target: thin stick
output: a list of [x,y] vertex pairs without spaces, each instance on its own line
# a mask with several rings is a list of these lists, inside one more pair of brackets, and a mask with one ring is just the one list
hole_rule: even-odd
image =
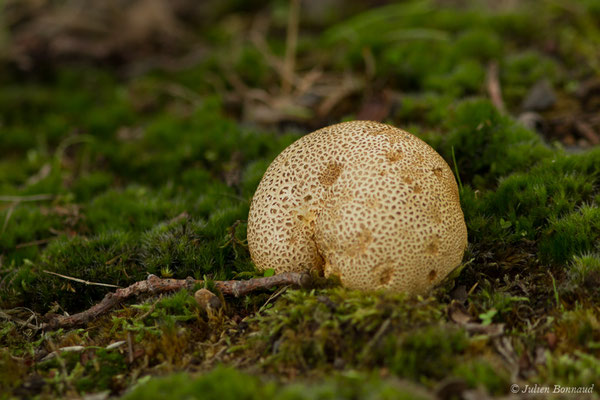
[[120,286],[116,285],[102,283],[94,282],[89,281],[77,278],[64,275],[50,271],[44,270],[42,272],[60,277],[64,279],[75,281],[87,285],[100,286],[116,288],[120,288]]
[[271,51],[265,39],[260,32],[255,31],[250,33],[250,38],[251,42],[255,45],[257,49],[265,59],[270,66],[281,76],[282,80],[284,80],[284,68],[283,64],[280,59],[275,56]]
[[48,243],[52,238],[46,238],[44,239],[34,240],[34,241],[23,243],[18,244],[14,247],[17,249],[34,246],[36,246]]
[[133,344],[131,331],[128,331],[127,335],[128,351],[128,360],[129,364],[133,363],[134,359],[133,358]]
[[53,198],[54,196],[50,194],[37,194],[39,195],[21,196],[14,196],[6,195],[0,196],[0,201],[5,202],[21,202],[36,201],[49,200]]
[[[185,288],[190,289],[197,285],[205,282],[191,278],[183,279],[163,279],[151,274],[146,280],[137,282],[125,288],[118,289],[113,293],[106,294],[102,301],[83,312],[67,316],[56,316],[41,327],[46,329],[68,328],[84,324],[107,312],[128,298],[142,294],[156,294],[180,290]],[[310,285],[311,279],[307,273],[293,273],[289,272],[267,277],[256,278],[243,281],[214,281],[215,286],[225,295],[242,296],[256,290],[269,288],[282,285],[292,285],[306,287]]]
[[39,327],[27,321],[24,321],[18,318],[10,316],[10,315],[0,310],[0,318],[11,321],[15,322],[24,327],[25,327],[36,330],[40,328]]
[[499,74],[498,65],[496,62],[492,62],[488,65],[487,72],[487,77],[486,81],[487,90],[489,94],[491,101],[496,108],[502,113],[506,110],[503,102],[500,82],[499,79]]
[[387,318],[381,325],[377,331],[373,336],[372,338],[363,349],[363,350],[360,355],[360,359],[364,359],[370,352],[373,346],[379,341],[381,337],[389,327],[391,320],[390,318]]
[[4,232],[5,232],[13,212],[15,208],[15,206],[14,204],[10,206],[5,217],[4,223],[0,232],[0,234],[4,234]]
[[463,191],[463,187],[461,179],[459,173],[458,166],[455,155],[454,146],[452,146],[451,149],[452,160],[454,165],[456,177],[461,192]]
[[284,286],[270,296],[264,304],[260,307],[259,312],[263,310],[269,303],[278,297],[286,291],[289,287],[290,286]]
[[297,45],[300,8],[300,0],[290,0],[290,6],[286,38],[286,48],[283,65],[282,90],[285,93],[290,93],[292,85],[294,79],[295,61]]
[[600,137],[594,130],[590,125],[583,121],[577,120],[575,122],[575,126],[578,131],[589,141],[592,146],[600,144]]

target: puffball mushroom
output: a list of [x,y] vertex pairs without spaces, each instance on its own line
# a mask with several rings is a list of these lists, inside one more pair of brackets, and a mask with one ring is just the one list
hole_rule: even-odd
[[264,175],[252,200],[248,223],[248,242],[251,258],[259,270],[274,269],[276,273],[305,271],[313,269],[322,270],[326,276],[338,275],[343,286],[363,290],[384,289],[418,294],[423,293],[439,282],[461,263],[467,243],[467,231],[460,205],[458,189],[453,173],[442,157],[426,143],[409,133],[386,124],[368,121],[354,121],[333,125],[308,134],[287,147],[271,164]]

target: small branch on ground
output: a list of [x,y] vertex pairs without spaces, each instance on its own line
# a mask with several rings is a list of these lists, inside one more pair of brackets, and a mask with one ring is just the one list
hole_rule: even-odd
[[600,135],[587,123],[580,120],[575,121],[575,126],[578,132],[589,141],[592,146],[600,144]]
[[495,62],[491,62],[488,66],[487,71],[486,86],[490,99],[493,104],[500,112],[505,113],[505,108],[504,103],[502,97],[501,87],[499,79],[499,75],[498,64]]
[[5,232],[15,207],[14,205],[10,207],[9,207],[4,220],[4,223],[1,230],[0,229],[0,234],[4,234],[4,232]]
[[53,199],[54,195],[48,194],[38,194],[40,195],[18,196],[9,196],[11,195],[5,196],[6,195],[0,196],[0,201],[3,202],[25,202],[40,201],[49,200]]
[[[204,281],[191,278],[183,279],[162,279],[154,275],[149,275],[146,280],[137,282],[125,288],[118,289],[113,293],[108,293],[101,302],[82,312],[68,316],[56,316],[45,324],[40,325],[42,329],[48,329],[69,328],[84,324],[106,313],[128,298],[143,294],[156,294],[175,291],[183,289],[192,289],[195,285],[204,283]],[[255,278],[243,281],[215,281],[214,285],[224,295],[243,296],[253,291],[284,285],[293,285],[303,287],[309,286],[311,282],[310,274],[302,273],[293,273],[289,272],[267,277]]]
[[28,242],[24,243],[17,244],[15,247],[17,249],[28,247],[36,246],[41,245],[48,243],[51,239],[52,238],[44,238],[46,239],[41,239]]
[[120,286],[116,285],[101,283],[97,282],[93,282],[77,278],[68,276],[54,272],[45,270],[42,272],[60,277],[64,279],[71,280],[77,282],[82,283],[86,285],[99,286],[109,287],[116,288],[120,288]]
[[286,41],[286,48],[283,65],[282,90],[285,93],[290,93],[294,81],[295,59],[297,47],[300,6],[300,0],[292,0],[290,3],[290,10],[288,16],[288,21]]
[[0,311],[0,318],[3,319],[14,322],[22,326],[23,327],[28,327],[26,328],[37,330],[38,326],[31,323],[30,324],[31,317],[29,320],[25,321],[10,315],[1,310]]

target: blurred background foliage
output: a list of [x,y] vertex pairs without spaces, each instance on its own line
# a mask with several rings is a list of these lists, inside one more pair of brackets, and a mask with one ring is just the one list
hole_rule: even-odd
[[[329,398],[336,393],[363,398],[368,393],[356,383],[366,379],[373,398],[416,398],[507,395],[510,382],[548,382],[554,384],[600,385],[599,321],[600,245],[600,3],[596,0],[476,0],[360,1],[328,0],[217,1],[167,0],[0,0],[0,300],[3,311],[0,328],[0,388],[15,395],[77,395],[105,390],[118,396],[144,375],[181,371],[205,371],[223,362],[253,375],[222,367],[196,380],[180,374],[142,385],[129,396],[146,398],[175,385],[184,399],[201,389],[211,391],[223,380],[236,382],[227,398],[275,396],[286,398]],[[80,311],[99,301],[110,289],[85,285],[47,273],[124,286],[149,275],[215,280],[257,276],[245,245],[245,225],[251,196],[272,159],[291,142],[314,129],[349,119],[377,120],[403,127],[433,145],[457,174],[470,243],[462,268],[426,299],[407,299],[400,295],[367,295],[330,288],[281,294],[263,293],[229,301],[229,311],[216,321],[195,310],[187,293],[120,310],[84,330],[42,333],[29,326],[57,313]],[[96,350],[45,363],[42,359],[58,347],[77,345]],[[104,347],[135,333],[135,344],[128,352]],[[300,376],[320,381],[316,386],[285,383]],[[264,376],[274,377],[277,382],[263,383]],[[333,370],[341,375],[323,381]]]

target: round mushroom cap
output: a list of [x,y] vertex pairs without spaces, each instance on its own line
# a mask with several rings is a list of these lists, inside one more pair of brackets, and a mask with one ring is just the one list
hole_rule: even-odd
[[251,203],[248,224],[248,243],[252,260],[260,270],[272,268],[277,272],[300,272],[312,269],[322,270],[326,276],[338,275],[344,287],[365,290],[384,289],[418,294],[425,292],[439,282],[461,263],[467,243],[467,231],[460,205],[458,189],[453,173],[442,157],[426,143],[409,133],[386,124],[368,121],[354,121],[333,125],[306,135],[285,149],[271,164],[262,178]]

